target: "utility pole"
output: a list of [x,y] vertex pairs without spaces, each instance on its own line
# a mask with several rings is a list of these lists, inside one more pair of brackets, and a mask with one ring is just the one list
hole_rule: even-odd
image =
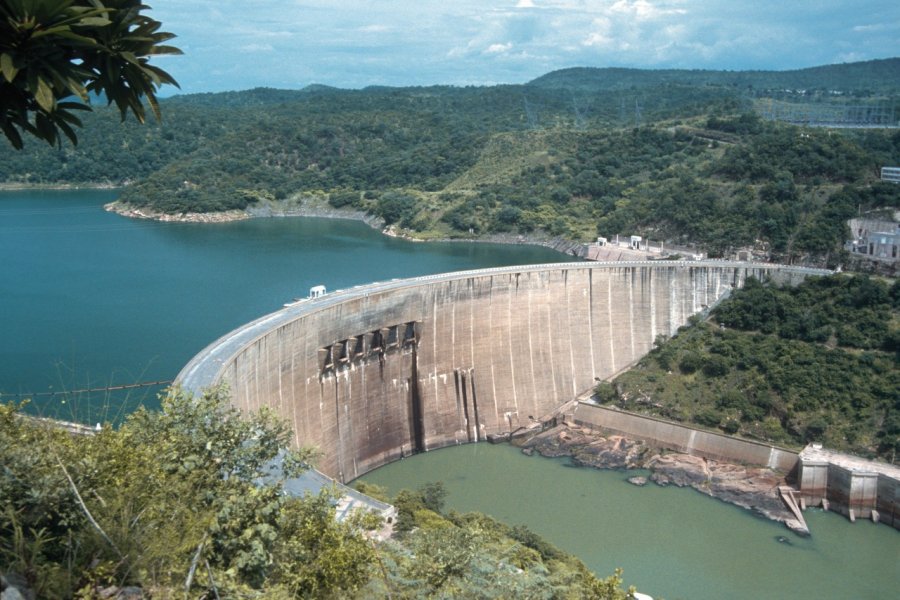
[[528,122],[531,129],[537,129],[538,118],[536,113],[526,97],[523,94],[523,99],[526,116]]
[[579,109],[578,103],[576,98],[574,92],[572,92],[572,102],[575,115],[575,125],[576,129],[583,130],[586,126],[586,120],[584,112]]

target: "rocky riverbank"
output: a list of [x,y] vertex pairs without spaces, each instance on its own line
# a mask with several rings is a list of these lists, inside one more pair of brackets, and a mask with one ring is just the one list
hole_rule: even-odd
[[120,188],[122,185],[106,182],[108,183],[53,183],[49,184],[20,182],[2,182],[0,185],[0,191],[42,190],[108,190]]
[[564,239],[532,235],[510,234],[495,234],[466,238],[429,237],[421,238],[393,225],[386,227],[383,219],[359,210],[332,207],[326,201],[314,196],[296,196],[283,201],[269,200],[255,203],[244,210],[237,210],[202,213],[189,212],[181,213],[165,213],[116,201],[106,204],[104,209],[126,217],[170,222],[220,223],[255,218],[286,217],[309,217],[345,219],[361,221],[389,236],[414,241],[487,242],[491,243],[539,245],[565,254],[587,258],[588,246],[582,243]]
[[[730,464],[674,452],[668,452],[643,442],[570,424],[561,424],[539,433],[517,437],[511,442],[527,454],[537,453],[547,457],[570,457],[576,465],[605,469],[645,469],[650,471],[649,480],[663,486],[691,487],[705,494],[750,510],[766,518],[783,523],[792,530],[802,535],[809,535],[808,531],[782,501],[777,486],[785,484],[784,475],[771,469]],[[633,478],[632,483],[639,485],[646,483],[642,478]]]
[[195,213],[191,212],[170,214],[131,206],[118,201],[114,201],[103,206],[106,211],[113,212],[126,217],[133,218],[153,220],[164,222],[220,223],[247,219],[251,216],[244,211],[239,210],[204,213]]

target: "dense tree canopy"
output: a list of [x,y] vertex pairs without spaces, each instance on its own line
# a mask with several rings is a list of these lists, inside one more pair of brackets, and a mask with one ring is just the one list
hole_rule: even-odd
[[168,73],[148,62],[152,55],[181,53],[178,49],[162,44],[175,35],[159,31],[161,24],[142,13],[149,8],[137,0],[0,0],[0,129],[15,148],[23,148],[23,132],[55,145],[63,134],[76,144],[77,138],[74,128],[83,125],[76,112],[88,110],[91,95],[103,95],[118,108],[123,119],[129,111],[141,122],[145,120],[144,97],[158,118],[160,113],[155,91],[163,84],[178,85]]
[[661,342],[637,367],[596,390],[603,402],[660,415],[776,443],[800,445],[812,441],[865,456],[876,456],[895,461],[900,446],[900,285],[868,277],[839,275],[807,281],[796,287],[767,286],[753,279],[713,311],[714,323],[700,323],[680,331],[676,337]]

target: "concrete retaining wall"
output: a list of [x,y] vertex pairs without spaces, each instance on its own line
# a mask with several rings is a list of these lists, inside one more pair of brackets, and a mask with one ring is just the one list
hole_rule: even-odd
[[[552,410],[604,379],[630,366],[650,350],[657,334],[671,335],[693,315],[710,306],[750,276],[793,282],[820,271],[780,266],[710,261],[706,262],[576,263],[470,271],[366,286],[340,292],[274,313],[223,337],[189,363],[177,379],[193,392],[222,381],[231,385],[234,404],[247,411],[269,406],[292,424],[298,444],[313,445],[321,450],[320,471],[341,481],[351,480],[374,468],[410,453],[485,439],[488,434],[511,431]],[[692,446],[714,455],[722,442],[711,437]],[[759,460],[782,464],[782,458],[769,456]]]
[[871,461],[810,445],[799,454],[799,494],[803,503],[810,506],[824,506],[848,516],[853,520],[857,518],[871,518],[900,529],[900,468],[883,462]]
[[880,522],[888,524],[892,526],[896,529],[900,529],[900,481],[887,477],[879,477],[878,481],[877,498],[877,508]]
[[576,423],[602,429],[634,439],[642,440],[684,453],[720,461],[740,463],[750,465],[765,466],[788,473],[798,464],[798,453],[790,450],[748,440],[744,440],[708,431],[696,429],[649,416],[635,414],[586,403],[579,403],[574,414]]
[[[723,461],[763,466],[796,475],[796,485],[802,506],[823,506],[847,516],[852,520],[858,518],[873,519],[900,530],[900,482],[896,467],[824,450],[811,450],[816,454],[822,454],[826,459],[808,456],[810,447],[800,453],[770,445],[689,427],[650,416],[636,414],[583,402],[575,406],[574,419],[577,424],[600,429],[688,454]],[[840,463],[852,460],[852,466]]]

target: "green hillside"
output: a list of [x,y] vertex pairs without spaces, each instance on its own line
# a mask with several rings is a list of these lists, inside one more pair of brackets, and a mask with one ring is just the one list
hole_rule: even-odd
[[[136,410],[119,428],[105,427],[94,435],[73,435],[42,421],[21,417],[13,404],[0,404],[0,569],[6,581],[16,581],[30,592],[23,596],[4,589],[2,598],[221,598],[286,600],[296,598],[591,598],[601,600],[627,600],[620,571],[600,580],[576,557],[564,552],[523,526],[507,526],[484,514],[444,511],[445,488],[433,482],[416,491],[402,490],[391,501],[398,511],[391,538],[377,543],[370,535],[386,526],[378,514],[355,510],[338,521],[339,506],[333,490],[293,497],[287,493],[284,477],[273,475],[272,461],[281,455],[285,476],[299,475],[315,452],[310,449],[292,450],[290,428],[267,412],[241,414],[222,390],[210,390],[197,398],[173,390],[162,398],[160,411]],[[365,492],[380,496],[383,490],[366,485]]]
[[860,455],[896,461],[900,443],[900,282],[891,284],[861,276],[836,276],[812,279],[795,288],[780,288],[751,280],[713,311],[711,322],[696,322],[668,340],[659,339],[655,349],[633,369],[597,389],[602,399],[633,411],[644,412],[769,442],[797,447],[812,441]]
[[876,184],[880,166],[900,163],[900,132],[895,129],[866,130],[801,128],[763,119],[767,90],[779,90],[778,106],[852,101],[900,116],[900,58],[784,72],[646,71],[627,69],[569,69],[552,73],[524,85],[481,87],[370,88],[350,91],[314,85],[299,91],[266,89],[173,97],[163,102],[164,121],[143,126],[120,122],[115,112],[101,108],[87,116],[79,147],[52,148],[32,141],[23,153],[0,148],[0,183],[35,185],[104,183],[124,186],[121,199],[130,206],[164,213],[215,212],[308,198],[370,213],[410,236],[425,238],[504,234],[552,236],[579,241],[620,233],[704,246],[714,255],[750,245],[778,260],[835,261],[845,234],[843,220],[863,210],[900,206],[898,188]]
[[769,90],[799,89],[812,90],[831,90],[861,97],[878,94],[896,95],[900,90],[898,75],[900,71],[900,57],[862,62],[828,65],[796,70],[778,71],[725,71],[703,70],[652,70],[617,68],[572,68],[555,71],[531,81],[528,85],[546,88],[564,88],[597,91],[650,87],[668,83],[693,86],[715,86]]

